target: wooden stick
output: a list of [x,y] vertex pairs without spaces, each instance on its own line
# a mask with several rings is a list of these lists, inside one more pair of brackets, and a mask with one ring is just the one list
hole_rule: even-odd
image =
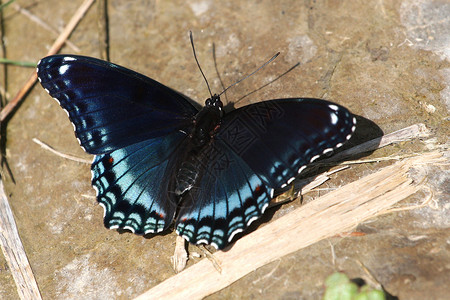
[[87,164],[91,164],[92,162],[92,160],[88,160],[71,155],[63,153],[54,149],[54,148],[41,141],[36,138],[33,138],[32,141],[39,145],[43,148],[51,152],[56,155],[70,160]]
[[[69,22],[66,27],[56,40],[46,55],[52,55],[57,53],[61,48],[76,26],[85,14],[89,8],[95,0],[85,0],[74,15]],[[0,122],[3,122],[21,101],[35,83],[37,79],[37,75],[35,71],[33,73],[23,87],[19,91],[16,95],[3,109],[0,113]]]
[[20,239],[15,221],[5,193],[2,180],[0,178],[0,245],[9,268],[16,284],[18,293],[20,298],[25,300],[32,299],[42,299],[34,276],[31,267],[27,258],[25,250]]
[[[45,29],[56,35],[60,34],[59,32],[50,26],[39,18],[33,14],[28,10],[22,7],[18,4],[14,2],[13,7],[13,8],[27,17],[33,22],[34,22]],[[64,42],[76,52],[80,52],[80,50],[78,47],[68,40]]]
[[262,227],[237,241],[232,248],[225,252],[219,251],[214,254],[216,260],[220,263],[221,273],[207,260],[203,260],[182,272],[175,275],[136,298],[140,300],[147,299],[200,299],[228,286],[235,281],[258,268],[277,259],[321,240],[351,229],[363,221],[386,212],[397,203],[420,190],[423,186],[407,176],[410,168],[426,164],[437,163],[443,160],[439,152],[430,152],[418,157],[412,157],[396,163],[377,172],[329,193]]

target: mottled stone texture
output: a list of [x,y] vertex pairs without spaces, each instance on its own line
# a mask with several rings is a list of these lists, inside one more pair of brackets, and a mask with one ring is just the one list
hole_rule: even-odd
[[[433,139],[399,144],[373,153],[370,157],[411,154],[448,144],[450,99],[450,4],[445,1],[432,0],[374,1],[234,1],[203,0],[191,1],[131,1],[109,0],[108,5],[111,60],[145,74],[201,102],[209,95],[193,58],[187,31],[193,30],[199,59],[214,91],[223,90],[213,65],[212,48],[215,44],[218,70],[224,84],[228,85],[255,69],[277,51],[281,51],[280,57],[266,68],[227,92],[225,100],[240,106],[267,99],[298,96],[326,98],[346,106],[356,114],[373,121],[386,133],[420,122],[425,123],[434,133]],[[47,299],[127,299],[135,296],[173,275],[169,259],[174,248],[175,236],[173,232],[146,239],[132,234],[106,230],[102,223],[102,208],[97,205],[90,184],[89,165],[66,160],[40,148],[31,138],[37,138],[62,151],[90,159],[79,147],[65,112],[37,85],[8,123],[6,130],[6,157],[13,179],[6,171],[4,178],[19,231],[43,296]],[[318,299],[322,295],[325,277],[338,269],[346,272],[351,278],[367,276],[360,263],[392,294],[404,299],[447,299],[450,292],[450,233],[449,171],[440,165],[428,169],[428,181],[434,194],[431,206],[420,209],[395,213],[362,223],[357,229],[367,235],[356,237],[336,237],[318,243],[261,268],[214,295],[210,299],[274,298],[279,299]],[[37,62],[45,53],[56,37],[11,7],[4,8],[4,35],[7,58]],[[39,0],[15,1],[54,28],[63,28],[82,1]],[[71,37],[83,55],[99,56],[96,6],[93,6]],[[370,173],[388,164],[384,162],[358,165],[335,176],[325,187],[334,188]],[[29,76],[31,69],[9,66],[6,74],[1,70],[1,86],[6,75],[8,96],[14,95]],[[15,286],[4,259],[0,255],[0,299],[16,299]],[[298,200],[273,211],[274,219],[300,205]],[[254,91],[282,74],[298,62],[299,66],[261,90]],[[403,204],[420,203],[428,194],[420,193]],[[75,53],[67,45],[61,53]]]

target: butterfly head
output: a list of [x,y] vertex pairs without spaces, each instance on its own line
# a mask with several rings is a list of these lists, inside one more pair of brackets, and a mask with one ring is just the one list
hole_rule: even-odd
[[220,96],[216,94],[215,94],[210,98],[208,98],[205,102],[205,107],[209,107],[208,108],[217,110],[220,114],[221,117],[223,114],[223,104],[221,100],[220,101]]
[[191,133],[192,140],[197,147],[202,147],[212,138],[219,128],[223,114],[223,104],[220,99],[219,95],[215,95],[205,101],[205,105],[197,114],[194,119],[194,126],[192,134]]

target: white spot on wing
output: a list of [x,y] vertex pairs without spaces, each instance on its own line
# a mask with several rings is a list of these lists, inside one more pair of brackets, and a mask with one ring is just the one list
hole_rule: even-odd
[[298,173],[299,175],[306,167],[307,166],[303,166],[299,168]]
[[228,237],[228,242],[232,242],[231,241],[234,237],[235,235],[243,231],[244,230],[240,228],[238,229],[237,229],[233,232],[231,234],[229,238]]
[[67,71],[69,68],[69,66],[67,65],[63,65],[61,66],[60,66],[58,70],[60,75],[64,75]]
[[331,104],[330,103],[329,108],[335,111],[338,111],[339,110],[338,106],[334,105],[335,104]]
[[[185,240],[189,242],[190,240],[190,238],[186,235],[182,235],[182,236]],[[179,235],[179,234],[177,231],[178,235]]]
[[291,178],[287,181],[288,186],[295,178],[296,177],[293,177]]
[[106,214],[106,207],[103,203],[99,203],[100,206],[104,209],[103,218],[105,218]]
[[332,148],[328,148],[324,150],[323,153],[323,154],[327,154],[333,152],[333,149]]
[[267,208],[269,204],[270,203],[265,203],[267,204],[264,204],[261,210],[262,213],[264,213]]
[[312,157],[310,161],[311,163],[318,159],[320,156],[321,155],[316,155]]
[[331,123],[334,125],[336,125],[338,121],[338,118],[336,114],[331,114]]
[[128,230],[129,230],[133,233],[135,233],[135,229],[133,227],[126,225],[128,226],[124,226],[123,229]]
[[152,229],[149,229],[145,231],[144,234],[145,235],[149,233],[154,233],[156,232]]
[[206,239],[202,239],[200,240],[199,240],[195,243],[198,244],[208,244],[208,241]]
[[251,218],[250,218],[248,222],[247,221],[247,226],[250,226],[251,223],[258,219],[258,218],[259,217],[255,216]]
[[[99,190],[98,189],[94,184],[93,187],[96,192],[96,196],[100,195],[99,194]],[[103,205],[104,208],[104,205],[102,204],[99,205]],[[92,174],[92,171],[91,172]]]
[[76,58],[72,57],[64,57],[63,61],[76,61]]

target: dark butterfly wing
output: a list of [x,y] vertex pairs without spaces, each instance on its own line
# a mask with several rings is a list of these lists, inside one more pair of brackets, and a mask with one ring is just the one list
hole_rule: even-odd
[[249,166],[255,173],[265,178],[267,185],[273,188],[279,188],[287,185],[310,163],[316,160],[322,155],[331,153],[337,148],[341,147],[351,136],[355,129],[356,119],[347,109],[339,105],[325,100],[301,98],[292,98],[267,101],[242,107],[225,116],[222,123],[221,130],[216,137],[229,145]]
[[180,132],[174,132],[166,136],[143,141],[109,153],[96,156],[92,165],[92,184],[97,192],[97,200],[105,208],[104,223],[107,228],[114,229],[127,229],[137,234],[142,234],[159,232],[165,229],[172,223],[176,210],[176,203],[173,193],[168,193],[169,178],[173,178],[174,164],[179,146],[187,136]]
[[280,99],[253,104],[233,111],[224,117],[219,131],[211,144],[198,154],[197,160],[201,166],[200,177],[197,183],[184,197],[177,221],[177,232],[192,243],[204,243],[211,244],[220,249],[226,246],[236,234],[244,230],[255,220],[261,216],[273,196],[273,191],[290,183],[308,164],[324,154],[330,153],[348,140],[355,129],[356,120],[346,108],[327,101],[315,99]]
[[183,141],[192,123],[192,117],[198,112],[185,97],[153,80],[137,73],[111,63],[88,57],[63,55],[45,57],[39,62],[37,70],[39,80],[48,93],[57,100],[66,111],[74,126],[76,135],[81,145],[88,153],[97,154],[92,165],[92,183],[97,192],[97,199],[105,210],[104,222],[106,227],[128,229],[138,234],[161,231],[171,224],[176,210],[176,205],[172,195],[167,192],[170,178],[178,147]]
[[265,179],[257,174],[226,144],[220,140],[215,140],[211,145],[198,154],[195,160],[200,167],[199,177],[196,185],[183,196],[182,204],[177,221],[176,232],[192,243],[198,244],[202,243],[211,244],[218,249],[225,247],[235,234],[241,232],[264,212],[273,196],[273,189],[268,188],[265,183]]
[[145,76],[117,65],[104,61],[88,57],[69,55],[57,55],[44,58],[38,63],[37,71],[39,80],[48,93],[59,102],[66,111],[75,128],[75,132],[80,144],[90,154],[100,154],[110,152],[133,144],[157,137],[163,136],[172,132],[189,126],[191,119],[198,111],[185,97],[169,88]]

